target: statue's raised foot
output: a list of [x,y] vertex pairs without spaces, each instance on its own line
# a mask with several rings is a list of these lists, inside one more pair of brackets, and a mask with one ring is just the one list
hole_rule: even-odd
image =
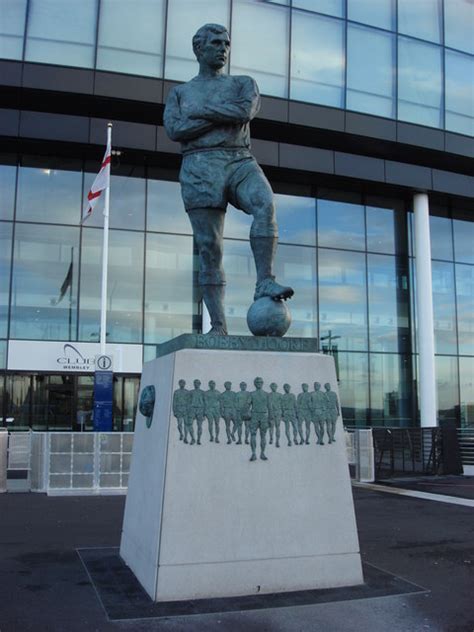
[[269,297],[275,300],[285,300],[292,297],[295,291],[289,286],[282,286],[271,277],[267,277],[267,278],[257,283],[254,296],[254,301],[255,301],[263,297]]
[[250,461],[256,461],[257,458],[255,454],[252,454],[251,458],[250,456]]

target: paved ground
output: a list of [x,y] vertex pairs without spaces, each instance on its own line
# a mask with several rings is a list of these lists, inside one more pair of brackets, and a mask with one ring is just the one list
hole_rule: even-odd
[[354,492],[362,555],[364,560],[428,589],[426,593],[245,612],[113,622],[108,621],[76,552],[77,548],[118,546],[124,502],[123,497],[49,497],[37,494],[3,494],[0,499],[0,632],[19,632],[159,631],[168,632],[214,631],[277,632],[360,632],[386,630],[393,632],[474,632],[474,508],[400,496],[358,488]]

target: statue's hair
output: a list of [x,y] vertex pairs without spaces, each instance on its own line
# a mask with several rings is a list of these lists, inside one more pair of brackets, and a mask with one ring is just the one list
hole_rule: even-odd
[[198,29],[196,33],[193,37],[192,44],[194,53],[199,60],[199,50],[202,45],[207,39],[210,33],[217,35],[224,33],[228,33],[227,28],[221,25],[209,23],[204,25]]

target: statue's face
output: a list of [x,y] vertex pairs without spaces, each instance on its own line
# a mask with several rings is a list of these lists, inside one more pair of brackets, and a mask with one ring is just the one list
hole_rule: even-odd
[[329,383],[326,383],[324,386],[324,388],[328,391],[332,390],[331,389],[331,387]]
[[317,382],[315,382],[314,385],[315,392],[316,391],[320,390],[321,386],[321,384]]
[[290,389],[290,385],[288,384],[284,384],[284,391],[287,393],[289,393]]
[[215,387],[215,382],[213,381],[209,381],[209,387],[212,391]]
[[230,42],[228,33],[224,32],[225,33],[216,34],[209,32],[206,41],[199,47],[199,62],[208,66],[214,69],[221,69],[226,65],[230,49]]
[[308,384],[304,383],[303,382],[302,387],[303,392],[307,392],[308,390]]
[[277,384],[276,383],[272,383],[271,382],[270,387],[273,392],[275,392],[277,388]]
[[257,378],[254,380],[254,384],[257,389],[261,389],[263,385],[263,379],[261,378]]
[[178,383],[180,388],[184,388],[185,384],[186,384],[185,380],[181,379]]
[[200,388],[201,384],[200,380],[194,380],[194,386],[196,389]]
[[241,382],[240,385],[240,389],[243,391],[245,391],[247,387],[247,384],[245,382]]
[[225,381],[224,386],[226,390],[230,390],[232,385],[231,382],[226,382]]

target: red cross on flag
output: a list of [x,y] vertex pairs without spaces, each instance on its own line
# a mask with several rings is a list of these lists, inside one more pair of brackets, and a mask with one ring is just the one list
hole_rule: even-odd
[[87,197],[87,201],[82,216],[82,223],[91,215],[96,204],[102,192],[109,187],[110,181],[111,146],[111,141],[109,137],[103,160],[100,170],[93,183]]

